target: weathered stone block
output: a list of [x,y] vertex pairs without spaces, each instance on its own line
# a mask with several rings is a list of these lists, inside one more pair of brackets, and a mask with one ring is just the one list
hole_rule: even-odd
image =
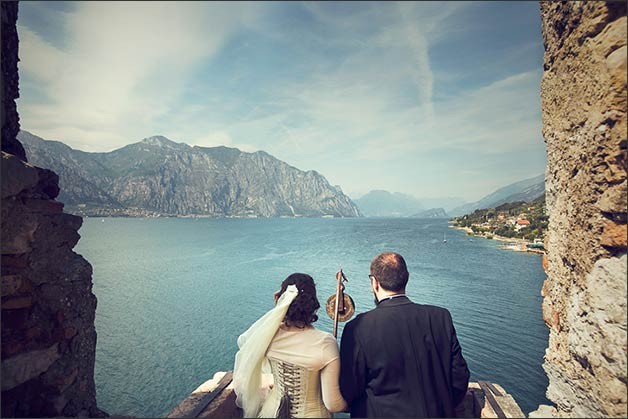
[[[626,321],[627,304],[626,300],[627,290],[626,279],[628,274],[627,269],[628,260],[626,254],[620,257],[616,257],[601,259],[597,261],[592,271],[587,277],[587,288],[589,291],[586,297],[587,304],[593,310],[603,311],[606,318],[603,324],[608,325],[614,325],[617,329],[622,329],[621,325]],[[626,329],[623,327],[623,333],[626,337]],[[626,340],[624,336],[624,344]],[[624,346],[624,354],[626,349]]]
[[626,17],[620,17],[620,18],[605,25],[603,30],[596,36],[592,39],[593,47],[597,53],[604,57],[608,57],[614,52],[626,46],[626,35],[627,31],[626,22]]
[[11,154],[6,153],[2,151],[2,159],[0,169],[2,178],[1,183],[1,197],[3,200],[9,197],[17,195],[22,191],[34,188],[39,181],[39,175],[35,167],[23,161],[19,158]]
[[606,64],[609,70],[613,71],[618,71],[617,75],[623,74],[625,80],[625,76],[627,67],[627,46],[623,46],[610,53],[606,59]]
[[33,292],[33,288],[32,284],[28,279],[24,279],[21,283],[21,285],[19,289],[18,288],[18,293],[23,294],[30,294]]
[[2,254],[0,261],[3,267],[13,268],[17,268],[22,269],[28,267],[28,254],[18,254],[6,255]]
[[17,254],[28,253],[32,250],[31,245],[33,238],[34,231],[37,229],[38,221],[36,216],[24,212],[24,207],[17,202],[12,205],[4,205],[2,209],[2,219],[1,228],[2,240],[0,246],[0,250],[3,255],[10,254]]
[[3,391],[13,388],[37,376],[48,369],[60,356],[56,343],[48,349],[33,351],[17,355],[2,361],[2,382],[1,386]]
[[24,308],[31,307],[33,303],[31,296],[22,296],[20,297],[15,297],[7,298],[2,300],[2,309],[5,310],[20,309]]
[[12,295],[16,293],[22,286],[23,281],[21,275],[3,275],[1,278],[1,296],[3,297]]
[[34,189],[32,196],[36,198],[53,199],[57,197],[60,191],[58,184],[59,179],[57,174],[50,170],[37,167],[38,175],[40,180]]
[[610,247],[627,248],[628,234],[627,224],[620,224],[610,221],[608,221],[603,224],[603,231],[600,240],[601,245]]
[[[64,282],[86,282],[91,283],[92,267],[85,259],[73,252],[69,251],[67,247],[61,247],[47,253],[40,249],[35,249],[32,254],[30,268],[32,272],[29,276],[34,285],[40,285],[45,283]],[[54,264],[47,263],[45,257],[53,258]]]
[[601,211],[611,214],[616,213],[624,213],[628,212],[628,185],[626,180],[620,184],[610,186],[600,197],[596,205]]
[[64,205],[62,202],[52,201],[44,199],[32,199],[28,198],[24,200],[24,204],[27,209],[33,212],[40,213],[48,213],[55,214],[63,212]]
[[[82,218],[69,214],[61,213],[59,214],[48,214],[40,216],[38,226],[33,235],[35,243],[31,244],[33,249],[43,249],[65,247],[72,249],[76,244],[80,238],[78,231],[82,224]],[[64,252],[68,249],[62,249]]]

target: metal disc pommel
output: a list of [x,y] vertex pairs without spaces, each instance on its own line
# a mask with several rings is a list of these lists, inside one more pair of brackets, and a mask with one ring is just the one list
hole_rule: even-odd
[[[338,321],[343,322],[347,321],[352,317],[355,312],[355,305],[353,299],[347,294],[343,292],[344,298],[344,304],[341,303],[338,312]],[[335,317],[335,305],[336,295],[332,295],[327,299],[326,306],[326,311],[329,317],[333,320]]]

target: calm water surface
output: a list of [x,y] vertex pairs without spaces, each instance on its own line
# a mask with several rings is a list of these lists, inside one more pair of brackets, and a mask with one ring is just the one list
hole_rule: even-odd
[[[310,273],[316,281],[321,305],[335,290],[335,273],[341,266],[348,277],[347,291],[355,300],[357,313],[374,308],[368,277],[370,260],[379,252],[390,250],[400,252],[407,260],[410,276],[407,292],[412,301],[448,307],[452,314],[464,355],[469,365],[472,380],[487,380],[498,383],[513,395],[525,414],[546,402],[544,393],[548,383],[541,366],[549,332],[542,320],[540,289],[545,278],[538,255],[499,250],[495,241],[476,238],[472,240],[463,232],[449,229],[445,220],[401,219],[156,219],[86,218],[80,232],[82,238],[76,248],[94,266],[93,290],[98,299],[96,318],[97,344],[95,375],[98,405],[110,413],[149,417],[163,416],[216,371],[232,369],[237,336],[273,305],[273,294],[287,275],[294,272]],[[320,309],[317,327],[332,332],[332,321]],[[448,243],[442,243],[445,231]]]

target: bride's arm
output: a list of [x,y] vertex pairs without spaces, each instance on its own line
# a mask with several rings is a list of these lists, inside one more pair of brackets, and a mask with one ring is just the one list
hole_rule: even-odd
[[348,406],[341,393],[340,392],[339,384],[340,364],[340,359],[336,358],[324,367],[321,371],[321,378],[322,396],[324,404],[328,411],[332,412],[342,412],[348,410]]

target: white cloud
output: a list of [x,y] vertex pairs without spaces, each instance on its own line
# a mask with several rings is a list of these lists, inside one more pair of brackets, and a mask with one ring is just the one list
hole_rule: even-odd
[[[398,123],[401,118],[426,118],[431,108],[431,76],[428,63],[421,69],[415,71],[414,49],[408,42],[404,33],[395,31],[394,38],[387,41],[390,45],[378,44],[356,50],[344,58],[334,70],[316,73],[302,82],[286,81],[274,104],[283,110],[279,113],[233,123],[228,128],[235,138],[250,135],[272,138],[274,143],[270,145],[271,150],[285,159],[300,155],[311,157],[317,153],[323,153],[334,147],[346,147],[384,133],[390,125]],[[411,110],[407,110],[408,104],[399,103],[399,94],[406,94],[414,98],[409,105]],[[404,91],[404,82],[409,86],[415,85],[412,92]],[[423,83],[419,76],[424,71],[427,82]],[[407,129],[407,122],[402,128]]]
[[[367,147],[363,148],[360,157],[366,160],[381,160],[387,156],[392,160],[410,152],[424,152],[440,148],[448,148],[459,152],[480,151],[486,154],[521,151],[538,146],[541,130],[539,89],[541,74],[540,70],[508,77],[481,88],[464,93],[438,104],[431,120],[417,120],[410,114],[400,115],[400,119],[389,125],[392,130],[394,141],[389,138],[374,138],[369,140]],[[395,130],[394,126],[401,127]]]
[[[430,61],[430,48],[450,35],[451,31],[466,31],[463,10],[474,5],[468,2],[370,3],[305,3],[303,9],[310,15],[300,27],[290,20],[304,11],[296,3],[150,3],[78,3],[73,13],[65,15],[67,44],[53,44],[25,26],[20,26],[20,70],[30,86],[38,84],[52,104],[24,97],[19,102],[22,126],[45,138],[59,139],[86,151],[105,151],[158,134],[193,145],[206,146],[226,145],[250,152],[262,149],[301,169],[315,169],[349,193],[379,188],[414,193],[430,170],[423,156],[445,148],[458,155],[481,150],[484,155],[524,151],[534,148],[540,136],[539,70],[499,79],[483,87],[465,86],[463,91],[448,91],[445,100],[441,83],[457,83],[440,68],[437,75]],[[217,64],[211,61],[229,42],[236,41]],[[250,58],[249,42],[267,53]],[[468,166],[458,172],[478,173],[478,166]],[[487,184],[482,178],[473,180],[477,186]],[[510,61],[525,58],[522,52]],[[269,19],[268,11],[280,11]],[[261,87],[250,93],[248,86]]]
[[26,28],[19,26],[19,36],[20,40],[19,45],[19,53],[20,57],[19,68],[22,78],[24,75],[31,76],[39,82],[49,83],[63,76],[64,64],[68,59],[64,52],[42,39],[37,34]]
[[[129,138],[141,138],[149,134],[157,120],[177,111],[175,107],[192,71],[206,59],[216,53],[238,29],[255,19],[258,8],[255,4],[241,5],[214,3],[156,2],[151,4],[134,2],[79,2],[73,12],[67,13],[65,29],[68,36],[68,44],[54,46],[23,25],[19,25],[21,65],[20,72],[40,82],[41,89],[53,103],[45,105],[22,99],[19,103],[22,126],[44,137],[60,136],[72,145],[81,142],[101,143],[103,148],[111,149],[128,143]],[[80,139],[69,135],[85,135]]]

